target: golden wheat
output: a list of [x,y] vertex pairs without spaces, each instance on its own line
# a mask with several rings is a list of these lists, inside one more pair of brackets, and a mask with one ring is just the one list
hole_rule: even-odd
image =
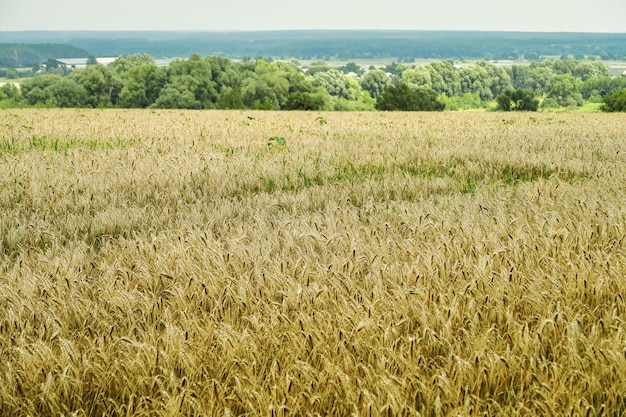
[[0,364],[0,415],[276,415],[622,415],[626,410],[626,279],[626,187],[626,117],[606,114],[396,113],[317,113],[82,110],[2,110],[0,120]]

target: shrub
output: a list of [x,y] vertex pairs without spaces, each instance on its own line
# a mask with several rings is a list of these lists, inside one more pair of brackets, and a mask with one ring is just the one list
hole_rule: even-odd
[[400,85],[388,87],[381,95],[377,97],[376,106],[377,110],[390,111],[443,111],[446,104],[439,102],[437,94],[434,90],[422,88],[412,88],[405,84],[398,84]]
[[539,105],[539,101],[535,97],[533,90],[519,89],[514,90],[506,90],[497,97],[498,109],[504,111],[537,111]]
[[266,98],[262,101],[259,99],[255,99],[253,108],[256,110],[265,110],[269,111],[273,110],[277,110],[277,106],[275,102],[273,100]]
[[445,104],[447,110],[467,110],[484,108],[486,104],[482,102],[478,93],[466,93],[462,96],[455,96],[449,97],[444,94],[439,95],[439,100]]
[[19,101],[21,98],[21,91],[19,87],[12,83],[6,83],[0,86],[0,100],[7,100]]
[[626,112],[626,89],[622,89],[610,95],[604,97],[603,101],[603,105],[601,106],[601,110],[607,112]]
[[217,109],[241,109],[245,108],[245,107],[240,89],[237,88],[225,87],[221,93],[218,99],[217,104]]
[[541,104],[541,108],[544,109],[553,109],[558,108],[560,107],[556,99],[552,98],[545,98]]
[[286,108],[289,110],[320,110],[324,108],[325,103],[323,97],[318,94],[298,91],[297,91],[290,95],[287,101]]

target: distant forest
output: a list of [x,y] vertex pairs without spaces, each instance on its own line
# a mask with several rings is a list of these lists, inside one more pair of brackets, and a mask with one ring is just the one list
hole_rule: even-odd
[[331,30],[298,30],[291,31],[190,32],[178,31],[156,32],[101,32],[97,31],[75,32],[54,31],[50,32],[0,32],[0,66],[9,67],[30,66],[43,63],[50,58],[65,58],[85,56],[114,56],[144,53],[156,58],[183,57],[195,53],[207,56],[219,56],[234,59],[264,57],[278,59],[395,59],[407,63],[419,58],[434,59],[519,59],[538,60],[544,57],[564,57],[581,59],[626,60],[626,33],[557,33],[511,32],[449,31]]
[[31,67],[44,63],[51,58],[59,59],[64,58],[73,58],[88,57],[88,52],[84,49],[66,44],[48,44],[0,43],[0,67],[12,68]]

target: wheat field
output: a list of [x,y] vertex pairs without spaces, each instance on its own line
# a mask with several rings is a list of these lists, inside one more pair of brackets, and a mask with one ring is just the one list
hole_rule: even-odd
[[626,414],[626,116],[617,114],[395,113],[309,113],[229,111],[65,110],[23,109],[0,112],[0,414],[42,416],[378,416],[555,415],[618,416]]

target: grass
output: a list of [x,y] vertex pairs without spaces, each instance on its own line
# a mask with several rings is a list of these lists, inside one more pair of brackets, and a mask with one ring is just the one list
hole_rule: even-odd
[[0,414],[5,415],[514,415],[623,415],[626,405],[625,275],[626,271],[624,190],[625,120],[621,115],[578,113],[503,114],[499,113],[345,113],[14,109],[0,112],[0,270]]
[[585,104],[579,108],[579,111],[584,112],[599,112],[603,103],[599,103],[585,102]]
[[84,148],[93,150],[111,148],[109,149],[126,146],[134,140],[125,140],[118,138],[114,141],[108,141],[104,142],[96,138],[92,139],[87,139],[78,141],[71,138],[62,139],[56,138],[50,138],[46,136],[35,136],[35,135],[26,140],[21,140],[13,138],[0,140],[0,153],[17,154],[22,152],[35,151],[43,151],[66,152],[71,149],[77,149]]

